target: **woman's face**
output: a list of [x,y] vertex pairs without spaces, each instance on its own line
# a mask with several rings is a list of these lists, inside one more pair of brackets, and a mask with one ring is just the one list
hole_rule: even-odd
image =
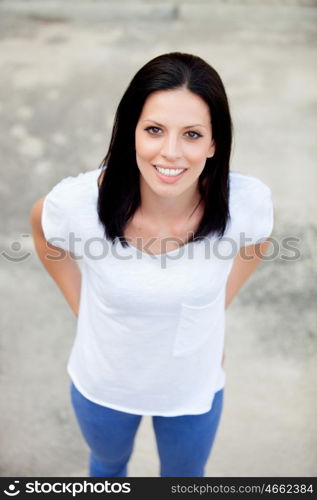
[[171,197],[181,194],[187,190],[197,187],[199,177],[204,168],[206,159],[213,156],[215,151],[215,146],[212,136],[211,118],[208,106],[199,96],[184,88],[170,90],[154,91],[146,100],[136,127],[135,134],[136,159],[141,175],[141,182],[145,182],[156,194],[166,197]]
[[135,139],[136,159],[141,175],[141,179],[157,194],[166,197],[178,195],[193,187],[197,186],[198,178],[203,170],[207,159],[214,155],[215,145],[212,136],[211,119],[209,109],[206,103],[197,95],[184,88],[169,90],[160,90],[152,93],[145,102],[135,131]]

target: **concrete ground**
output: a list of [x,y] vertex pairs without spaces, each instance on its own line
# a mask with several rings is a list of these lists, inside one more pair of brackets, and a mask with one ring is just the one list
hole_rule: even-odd
[[[75,333],[76,321],[61,294],[35,254],[27,215],[34,201],[48,192],[60,178],[96,168],[105,154],[116,106],[131,77],[147,60],[161,53],[177,50],[197,54],[213,65],[223,78],[230,100],[236,136],[231,169],[259,177],[271,187],[275,206],[275,226],[273,235],[278,243],[275,257],[263,263],[243,288],[228,310],[225,366],[227,377],[223,415],[215,444],[206,469],[206,476],[317,476],[316,371],[317,348],[315,298],[317,229],[316,222],[316,105],[317,8],[314,1],[296,2],[193,2],[129,3],[129,12],[102,1],[86,6],[84,12],[66,5],[42,10],[45,3],[23,2],[18,3],[0,1],[0,103],[2,250],[0,258],[2,299],[0,305],[1,329],[0,359],[1,407],[1,476],[86,476],[87,448],[80,434],[69,400],[66,363]],[[130,476],[159,476],[159,464],[150,417],[144,417],[138,432],[129,470]],[[285,237],[297,238],[292,243],[298,255],[292,261],[293,251],[285,249]]]

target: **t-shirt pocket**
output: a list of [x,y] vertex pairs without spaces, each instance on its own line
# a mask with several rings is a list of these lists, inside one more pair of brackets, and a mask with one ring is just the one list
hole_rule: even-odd
[[177,357],[185,356],[194,352],[204,345],[207,340],[218,328],[219,323],[224,312],[224,297],[223,290],[221,290],[213,301],[202,306],[196,305],[181,304],[181,310],[174,343],[173,348],[173,355]]

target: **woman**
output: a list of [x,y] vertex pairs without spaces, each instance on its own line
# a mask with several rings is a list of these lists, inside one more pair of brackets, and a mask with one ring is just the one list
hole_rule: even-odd
[[[272,205],[270,189],[261,181],[251,176],[229,172],[231,144],[231,119],[225,90],[217,72],[198,56],[172,52],[155,58],[138,71],[124,94],[117,110],[109,150],[100,168],[61,180],[46,196],[37,201],[30,212],[36,250],[43,264],[60,288],[73,311],[78,317],[76,337],[68,364],[73,407],[82,433],[90,449],[90,477],[124,477],[142,415],[151,415],[159,454],[161,476],[187,477],[202,476],[214,441],[222,410],[225,375],[222,365],[224,341],[225,309],[265,254],[272,227]],[[55,250],[53,259],[49,257],[48,250]]]

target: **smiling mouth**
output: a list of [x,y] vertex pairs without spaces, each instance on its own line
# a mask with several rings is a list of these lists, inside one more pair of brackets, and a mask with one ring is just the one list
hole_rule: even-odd
[[176,177],[180,175],[188,169],[182,168],[174,168],[168,167],[170,168],[165,168],[154,165],[153,165],[156,170],[163,175],[169,177]]

